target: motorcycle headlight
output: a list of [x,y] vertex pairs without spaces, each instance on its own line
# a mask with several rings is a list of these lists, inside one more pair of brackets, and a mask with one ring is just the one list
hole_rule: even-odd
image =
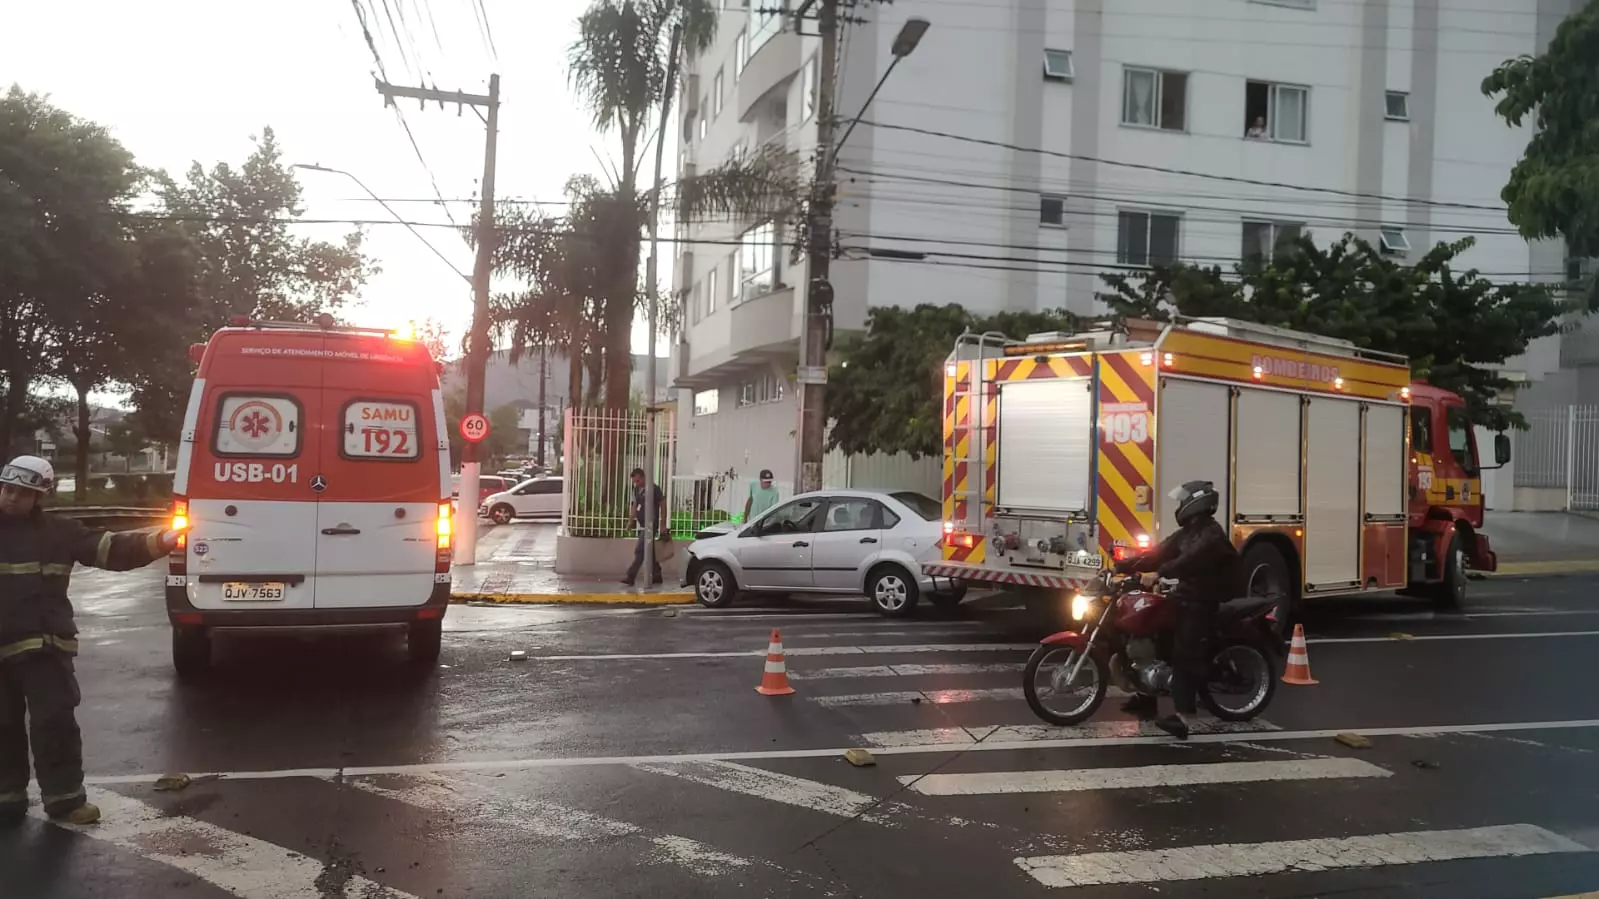
[[1084,620],[1087,616],[1092,605],[1092,599],[1080,593],[1073,596],[1071,603],[1071,615],[1073,620],[1080,621]]

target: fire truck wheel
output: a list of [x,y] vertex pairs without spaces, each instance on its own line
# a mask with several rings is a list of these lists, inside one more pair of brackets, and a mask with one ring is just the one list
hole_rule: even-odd
[[919,597],[919,587],[914,577],[899,565],[885,564],[874,569],[868,574],[866,588],[867,595],[877,613],[889,617],[904,617],[912,614]]
[[1287,642],[1293,630],[1294,618],[1297,613],[1291,568],[1280,550],[1269,542],[1255,542],[1243,554],[1242,565],[1246,586],[1245,597],[1281,597],[1274,611],[1273,629],[1277,636]]
[[1443,557],[1442,581],[1429,586],[1430,597],[1436,609],[1448,611],[1459,609],[1464,602],[1467,583],[1463,542],[1458,532],[1451,540],[1448,549]]

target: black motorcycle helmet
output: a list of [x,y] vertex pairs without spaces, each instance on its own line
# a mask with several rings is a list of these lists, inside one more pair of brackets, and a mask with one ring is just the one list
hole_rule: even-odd
[[1180,527],[1186,527],[1203,518],[1216,516],[1219,506],[1219,493],[1212,482],[1204,480],[1193,480],[1185,483],[1171,491],[1168,495],[1175,503],[1175,520]]

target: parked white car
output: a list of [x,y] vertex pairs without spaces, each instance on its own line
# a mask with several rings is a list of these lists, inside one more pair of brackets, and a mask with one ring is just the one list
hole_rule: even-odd
[[714,608],[728,606],[739,593],[865,595],[880,614],[897,617],[910,614],[922,595],[942,604],[953,605],[964,595],[964,584],[922,574],[921,563],[939,558],[942,533],[942,508],[936,500],[911,491],[830,490],[799,495],[725,534],[698,539],[689,545],[683,585],[693,585],[699,603]]
[[496,524],[505,525],[518,518],[559,518],[563,508],[564,478],[559,476],[533,478],[522,482],[512,489],[491,495],[484,500],[479,511],[481,516],[491,518]]

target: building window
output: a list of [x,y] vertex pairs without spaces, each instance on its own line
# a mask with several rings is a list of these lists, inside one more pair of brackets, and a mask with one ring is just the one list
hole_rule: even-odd
[[1128,265],[1167,265],[1177,262],[1179,216],[1170,214],[1122,211],[1118,215],[1118,263]]
[[1271,261],[1280,253],[1288,251],[1301,234],[1304,226],[1300,223],[1291,223],[1245,220],[1242,226],[1243,237],[1240,258],[1246,261],[1252,260]]
[[1382,250],[1391,254],[1401,254],[1409,252],[1411,248],[1407,235],[1403,229],[1395,227],[1384,227],[1379,230],[1379,237]]
[[817,58],[813,55],[806,64],[803,70],[802,81],[802,111],[801,122],[807,121],[816,113],[817,93],[817,79],[818,65]]
[[718,270],[714,267],[709,270],[706,279],[705,307],[707,317],[716,310],[719,297],[718,288]]
[[1245,134],[1247,138],[1300,143],[1307,141],[1307,126],[1308,89],[1304,87],[1248,81],[1246,85]]
[[698,124],[698,138],[703,141],[706,136],[708,128],[708,119],[705,98],[701,97],[700,114]]
[[1050,80],[1069,81],[1074,78],[1071,50],[1044,49],[1044,77]]
[[739,286],[735,293],[736,299],[741,302],[772,292],[776,282],[776,257],[775,226],[769,222],[748,230],[741,236],[738,252],[738,268]]
[[719,68],[714,77],[712,91],[713,100],[712,115],[719,116],[723,108],[724,100],[724,70]]
[[1122,118],[1124,124],[1180,131],[1186,128],[1186,88],[1188,75],[1184,73],[1127,67],[1124,71],[1124,104]]
[[714,415],[718,410],[719,402],[719,391],[715,388],[695,392],[694,397],[693,415],[698,416]]
[[1394,121],[1410,121],[1409,104],[1409,92],[1395,91],[1387,91],[1385,95],[1385,118]]
[[786,394],[786,381],[776,374],[769,374],[760,378],[741,384],[738,403],[739,407],[781,402]]
[[735,83],[740,76],[741,77],[746,57],[746,42],[747,44],[746,32],[740,31],[735,39],[733,65],[734,63],[734,77]]
[[1064,208],[1065,198],[1061,196],[1042,195],[1040,199],[1040,224],[1050,226],[1065,227]]

